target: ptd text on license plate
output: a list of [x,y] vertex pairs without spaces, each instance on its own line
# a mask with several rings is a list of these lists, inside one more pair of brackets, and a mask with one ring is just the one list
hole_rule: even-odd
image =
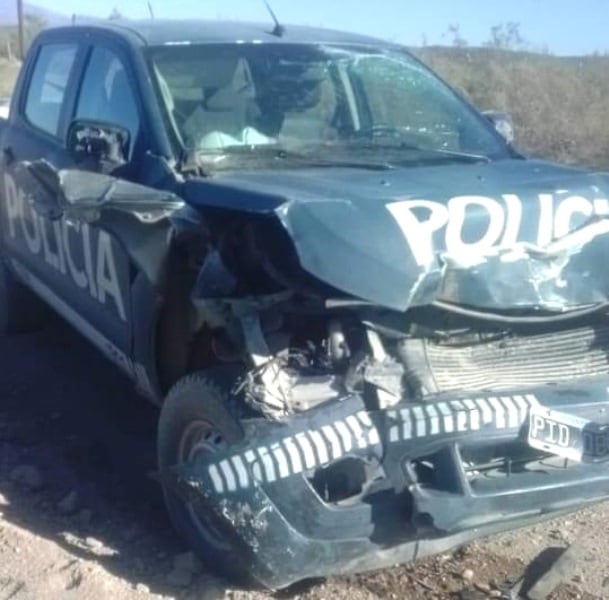
[[580,461],[601,461],[609,459],[609,426],[595,422],[579,416],[542,407],[533,407],[530,412],[529,421],[528,444],[534,448],[573,460]]

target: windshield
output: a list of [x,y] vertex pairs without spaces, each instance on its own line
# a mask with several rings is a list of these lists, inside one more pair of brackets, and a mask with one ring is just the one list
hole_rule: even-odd
[[232,44],[220,45],[159,47],[151,50],[151,65],[170,124],[184,147],[219,163],[229,154],[267,159],[276,149],[299,156],[328,157],[362,156],[374,161],[449,160],[464,157],[490,159],[509,156],[507,147],[491,126],[430,71],[405,52],[375,48],[282,44]]

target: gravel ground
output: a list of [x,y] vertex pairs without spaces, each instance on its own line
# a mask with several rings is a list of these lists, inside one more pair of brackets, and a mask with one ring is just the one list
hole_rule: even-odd
[[609,598],[609,555],[605,550],[609,536],[609,506],[603,505],[549,523],[484,541],[418,563],[369,574],[306,583],[274,595],[260,592],[231,590],[209,574],[174,534],[165,515],[158,488],[148,475],[154,468],[154,441],[157,410],[135,395],[126,381],[66,326],[55,319],[43,333],[0,339],[0,600],[80,599],[95,600],[128,600],[144,598],[233,598],[237,600],[295,599],[320,600],[337,599],[359,600],[378,599],[509,598],[508,587],[525,575],[532,580],[543,571],[544,562],[577,541],[578,563],[565,574],[563,585],[552,596],[555,600]]

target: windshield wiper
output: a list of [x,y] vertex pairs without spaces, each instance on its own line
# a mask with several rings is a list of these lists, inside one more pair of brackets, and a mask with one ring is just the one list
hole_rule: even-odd
[[319,147],[311,148],[304,152],[296,152],[273,144],[252,146],[248,145],[237,145],[214,149],[202,149],[189,151],[189,162],[197,165],[204,175],[210,175],[218,169],[234,167],[236,162],[243,161],[258,161],[270,166],[274,163],[296,164],[313,168],[335,168],[358,169],[377,171],[384,171],[396,169],[396,164],[394,160],[361,160],[354,157],[353,149],[380,150],[400,151],[405,150],[457,160],[472,162],[491,162],[491,158],[485,155],[451,150],[419,147],[402,142],[394,144],[371,142],[365,143],[360,141],[356,144],[349,144],[345,146],[337,145],[332,147],[333,152],[342,149],[347,150],[345,158],[328,158],[324,156],[324,149]]
[[489,156],[482,154],[434,148],[424,148],[406,144],[399,146],[407,149],[420,152],[424,152],[458,159],[462,159],[475,162],[484,162],[489,163],[493,161]]
[[[424,153],[471,162],[484,162],[489,163],[493,161],[489,156],[482,154],[438,148],[427,148],[408,143],[397,139],[395,143],[381,142],[361,139],[356,141],[353,145],[360,148],[365,148],[369,150],[381,149],[386,150],[407,150],[415,152]],[[380,135],[376,131],[374,135]]]
[[284,150],[280,150],[275,158],[290,161],[292,160],[306,164],[312,167],[327,167],[361,169],[379,171],[393,170],[393,166],[386,162],[376,162],[353,160],[320,158],[305,154],[290,152]]
[[230,158],[246,158],[252,160],[287,162],[293,162],[311,167],[363,169],[367,170],[382,171],[393,169],[392,165],[386,162],[375,162],[359,160],[326,158],[307,153],[296,152],[274,145],[260,145],[256,146],[242,145],[234,145],[211,151],[201,150],[197,152],[200,162],[207,166],[218,167],[221,163],[230,164]]

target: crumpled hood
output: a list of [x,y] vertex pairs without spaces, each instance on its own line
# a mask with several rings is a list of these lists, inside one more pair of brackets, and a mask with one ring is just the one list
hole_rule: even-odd
[[542,308],[560,310],[607,301],[609,293],[609,176],[586,172],[540,161],[508,160],[486,164],[401,168],[385,171],[328,168],[222,173],[202,186],[186,187],[186,200],[193,206],[220,207],[255,213],[275,213],[293,240],[302,268],[319,279],[358,298],[398,310],[442,300],[486,309]]

